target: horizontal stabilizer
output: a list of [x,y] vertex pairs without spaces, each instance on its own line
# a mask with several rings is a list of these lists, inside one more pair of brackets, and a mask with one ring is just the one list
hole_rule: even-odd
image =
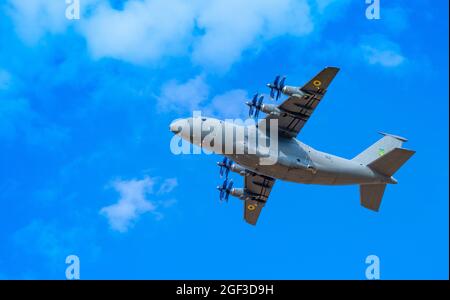
[[371,169],[383,175],[388,176],[392,176],[411,156],[416,152],[414,151],[402,148],[394,148],[394,149],[381,156],[372,162],[368,164]]

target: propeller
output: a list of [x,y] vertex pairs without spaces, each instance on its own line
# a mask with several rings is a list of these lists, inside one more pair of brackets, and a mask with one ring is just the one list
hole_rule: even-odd
[[263,95],[260,96],[257,92],[253,97],[251,101],[246,102],[246,106],[247,104],[249,107],[249,117],[252,118],[258,119],[259,113],[261,109],[264,97]]
[[217,162],[217,165],[220,167],[219,172],[220,173],[220,177],[223,177],[225,173],[225,178],[228,179],[228,175],[232,164],[233,164],[233,161],[228,159],[227,157],[223,157],[225,158],[221,161],[223,162]]
[[[270,95],[271,99],[275,99],[274,98],[277,100],[279,99],[282,91],[285,86],[285,82],[286,78],[284,75],[281,79],[281,75],[277,75],[272,83],[267,84],[267,88],[268,86],[270,89]],[[276,91],[276,95],[275,93]]]
[[228,179],[226,178],[221,186],[217,186],[217,188],[220,192],[219,197],[220,201],[224,201],[224,200],[228,202],[229,195],[232,189],[233,185],[233,181],[231,179],[228,183]]

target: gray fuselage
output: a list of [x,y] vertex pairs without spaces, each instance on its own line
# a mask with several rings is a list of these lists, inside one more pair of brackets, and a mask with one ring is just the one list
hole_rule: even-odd
[[[226,122],[212,118],[189,118],[175,121],[170,125],[170,130],[185,140],[221,155],[228,157],[244,168],[259,174],[278,179],[292,182],[308,184],[335,185],[394,183],[392,178],[377,173],[365,165],[357,161],[347,159],[316,150],[294,138],[288,138],[276,135],[275,137],[262,130],[253,128],[256,133],[257,139],[256,153],[249,153],[247,146],[249,138],[247,131],[251,126],[238,125],[231,122]],[[261,163],[268,155],[266,151],[263,155],[259,149],[261,144],[266,145],[271,149],[269,157],[276,157],[271,164]],[[231,139],[226,137],[226,130],[230,132],[244,131],[245,135],[234,134]],[[225,146],[228,142],[233,144],[233,151],[226,152]],[[242,152],[235,151],[238,144],[246,150]],[[196,139],[195,131],[201,132],[201,139]],[[215,138],[214,142],[210,143],[211,137]],[[271,147],[276,144],[275,150]],[[220,137],[217,132],[221,133]]]

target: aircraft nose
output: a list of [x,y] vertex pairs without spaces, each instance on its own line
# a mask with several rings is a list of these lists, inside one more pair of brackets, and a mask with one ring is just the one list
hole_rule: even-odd
[[177,134],[181,131],[181,127],[179,122],[178,121],[174,121],[169,125],[169,129],[172,133]]

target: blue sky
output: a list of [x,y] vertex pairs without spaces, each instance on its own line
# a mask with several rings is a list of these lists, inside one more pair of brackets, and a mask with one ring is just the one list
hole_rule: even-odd
[[[448,279],[448,198],[448,119],[448,1],[381,1],[381,20],[366,20],[364,1],[301,0],[261,1],[194,1],[189,5],[180,0],[161,1],[155,0],[129,1],[81,0],[81,20],[65,19],[65,0],[5,0],[0,3],[0,217],[0,279],[65,279],[65,256],[77,254],[81,263],[81,279],[364,279],[366,256],[374,254],[380,258],[382,279]],[[288,76],[288,84],[301,85],[327,65],[341,68],[326,97],[299,136],[300,140],[320,150],[351,158],[378,139],[377,131],[384,131],[408,137],[407,147],[418,152],[396,175],[399,185],[387,187],[380,213],[374,213],[360,207],[358,186],[336,187],[300,185],[278,181],[256,227],[249,226],[242,219],[242,202],[234,199],[227,204],[220,203],[215,187],[220,181],[215,163],[220,157],[209,155],[173,155],[168,147],[172,136],[167,127],[172,119],[190,115],[195,108],[219,117],[240,117],[246,114],[245,99],[257,91],[265,91],[264,84],[280,73]]]

